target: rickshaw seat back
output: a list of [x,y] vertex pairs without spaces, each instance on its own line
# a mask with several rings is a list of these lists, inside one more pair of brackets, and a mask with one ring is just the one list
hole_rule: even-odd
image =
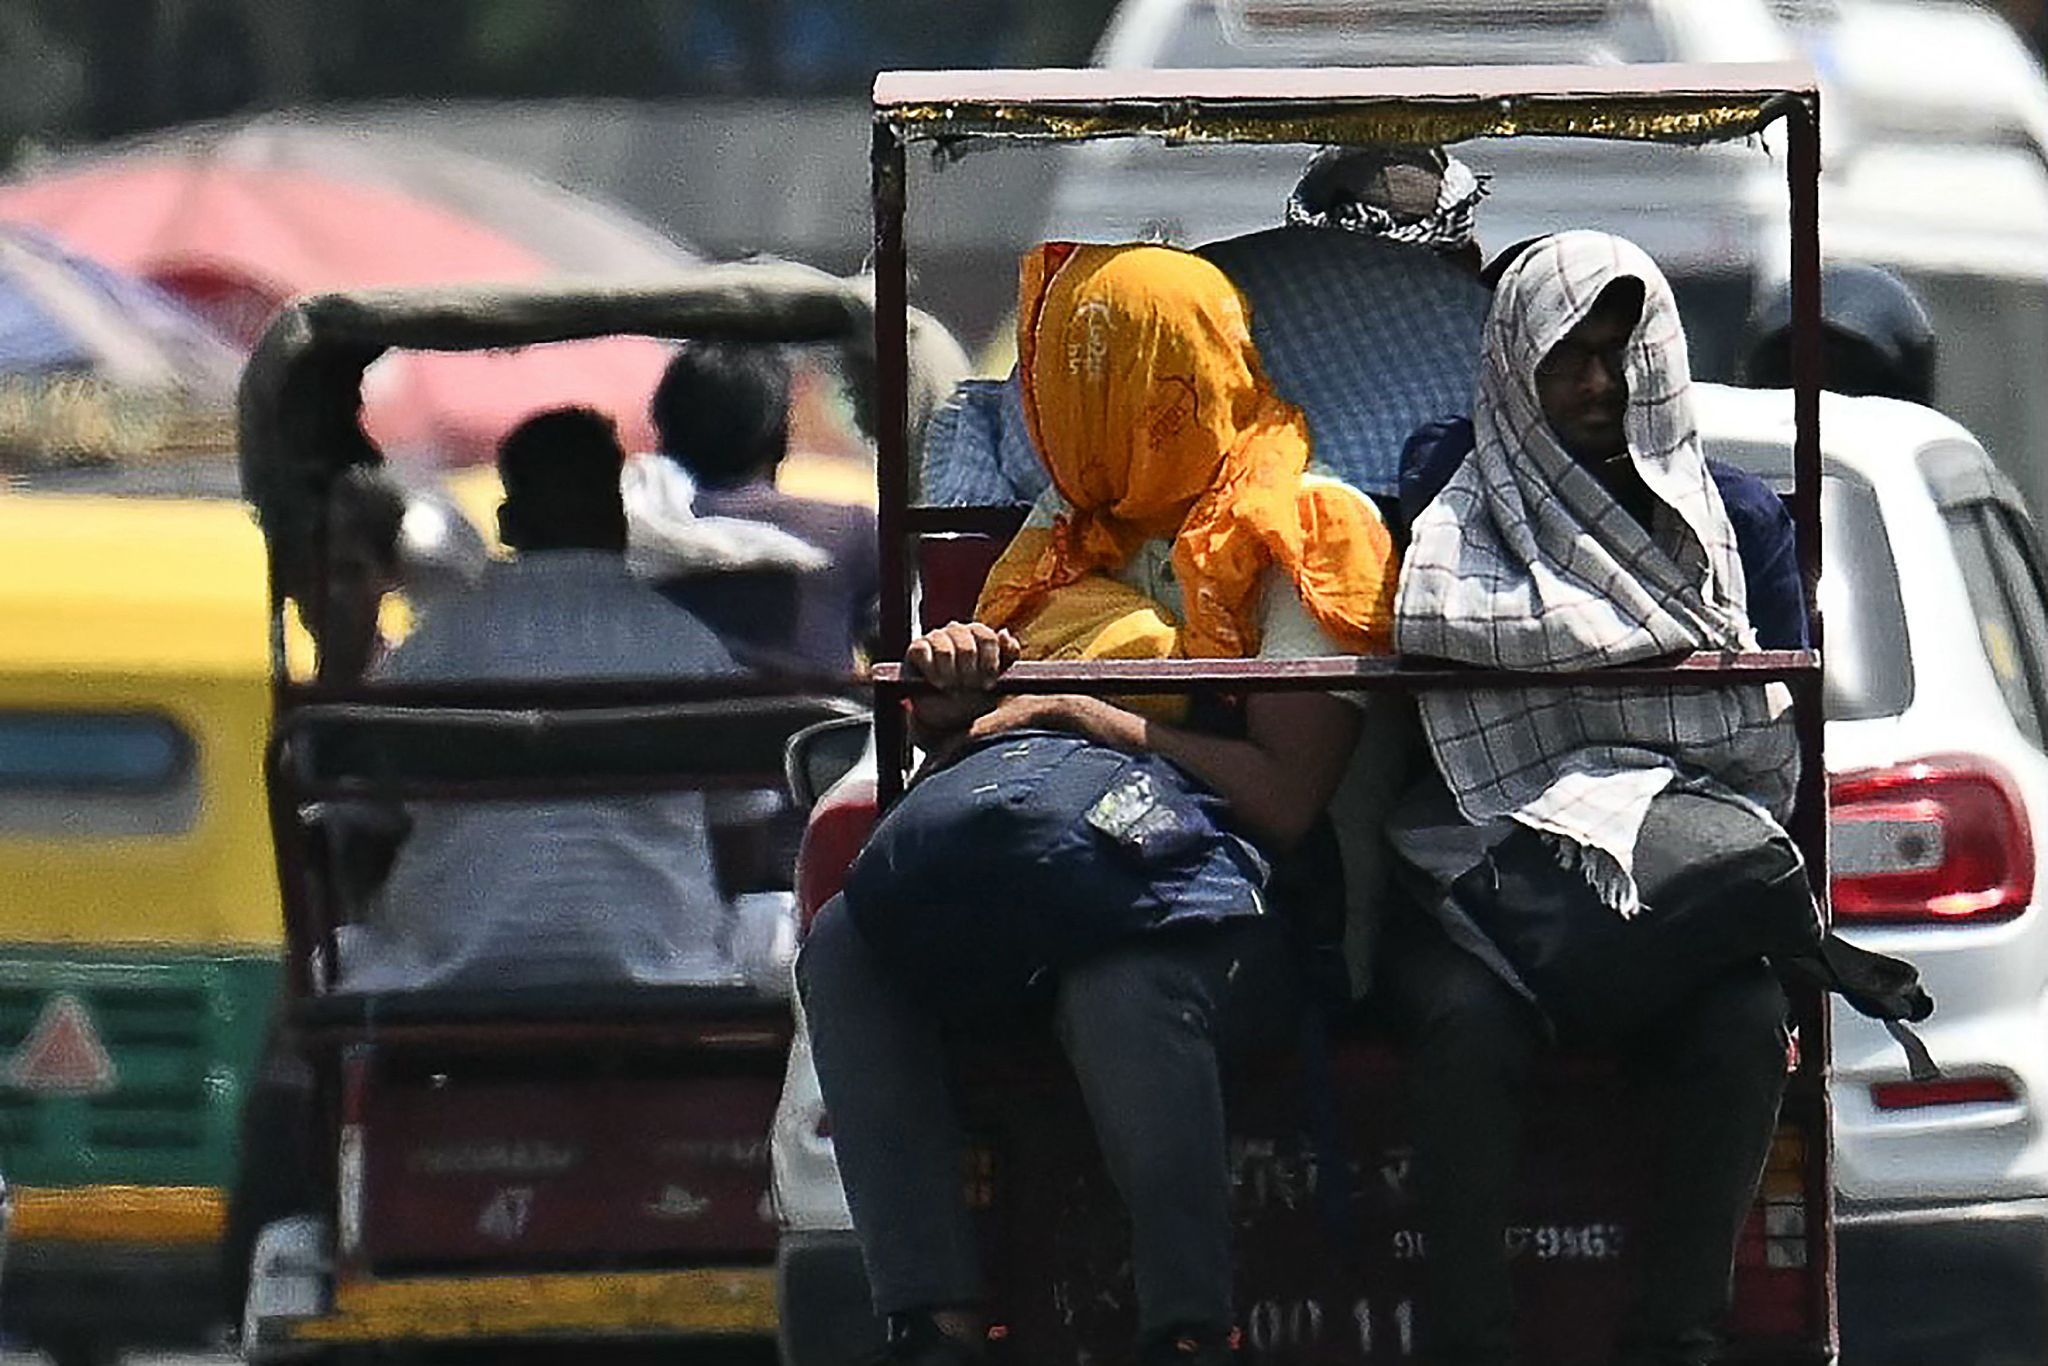
[[785,742],[804,727],[855,711],[853,704],[839,698],[766,696],[636,705],[502,707],[329,704],[308,705],[288,714],[279,730],[277,772],[306,796],[358,796],[390,799],[555,795],[620,791],[782,786]]
[[555,1037],[554,1025],[572,1024],[593,1033],[629,1033],[635,1024],[695,1029],[708,1022],[724,1025],[757,1019],[773,1029],[786,1029],[788,1001],[740,984],[614,983],[505,987],[436,987],[381,991],[335,991],[299,999],[292,1008],[295,1025],[313,1036],[334,1041],[343,1039],[433,1041],[435,1025],[457,1034],[474,1025],[505,1029],[517,1048],[527,1047],[532,1037]]
[[[985,532],[927,535],[919,537],[916,558],[919,592],[919,620],[926,631],[954,621],[971,621],[976,601],[989,572],[1006,547],[1016,527],[1000,534]],[[1013,511],[1016,526],[1021,526],[1028,509],[974,509],[996,515],[1004,511]]]

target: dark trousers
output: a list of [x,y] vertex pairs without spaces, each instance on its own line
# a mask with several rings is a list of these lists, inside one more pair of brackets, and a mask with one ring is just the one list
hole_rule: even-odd
[[[1427,1252],[1427,1304],[1422,1325],[1425,1356],[1432,1366],[1496,1366],[1513,1360],[1511,1299],[1504,1236],[1517,1183],[1523,1111],[1545,1031],[1534,1007],[1477,958],[1455,946],[1423,912],[1404,907],[1384,949],[1381,979],[1385,1000],[1409,1038],[1415,1169]],[[1770,1150],[1786,1069],[1784,995],[1762,960],[1724,973],[1671,1009],[1656,1027],[1617,1045],[1659,1119],[1654,1212],[1637,1261],[1643,1279],[1624,1328],[1621,1361],[1692,1366],[1712,1360],[1729,1303],[1734,1250]]]
[[[1246,928],[1208,926],[1140,937],[1063,972],[1052,1007],[1052,1024],[1078,1081],[1105,1163],[1130,1216],[1141,1335],[1224,1328],[1232,1322],[1228,1167],[1218,1049],[1229,1000],[1281,955],[1257,921]],[[837,900],[816,920],[799,959],[798,978],[842,1179],[879,1314],[973,1305],[983,1289],[963,1187],[965,1144],[948,1082],[946,1029],[887,976]]]

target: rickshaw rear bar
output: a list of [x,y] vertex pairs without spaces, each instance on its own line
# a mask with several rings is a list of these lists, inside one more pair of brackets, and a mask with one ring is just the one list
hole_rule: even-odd
[[366,1344],[497,1341],[558,1338],[597,1333],[662,1338],[684,1335],[709,1339],[773,1333],[776,1322],[773,1273],[766,1267],[714,1267],[659,1271],[615,1272],[600,1279],[564,1274],[402,1279],[349,1282],[338,1288],[332,1313],[294,1326],[288,1339],[305,1344]]
[[458,351],[503,348],[622,335],[702,338],[781,345],[841,340],[866,319],[867,303],[853,286],[821,272],[795,265],[742,263],[654,278],[604,280],[537,291],[529,285],[452,285],[427,291],[410,288],[309,296],[291,304],[287,328],[276,333],[266,357],[301,354],[310,345]]
[[[778,1060],[789,1044],[790,1030],[787,1004],[756,999],[741,1007],[762,1016],[760,1027],[740,1031],[725,1023],[697,1023],[686,1018],[651,1019],[628,1015],[612,1021],[531,1021],[490,1018],[471,1022],[393,1023],[386,1017],[390,1007],[404,1003],[373,997],[350,1000],[330,996],[306,1003],[294,1015],[308,1043],[325,1049],[361,1040],[393,1047],[418,1046],[515,1048],[533,1050],[579,1050],[627,1045],[717,1056],[774,1052]],[[333,1007],[338,1004],[354,1007],[353,1019]]]
[[[908,498],[908,312],[906,246],[903,235],[907,201],[904,141],[878,120],[872,131],[871,168],[876,260],[874,317],[876,384],[874,415],[877,445],[877,530],[879,545],[879,632],[883,658],[900,658],[910,636],[910,593],[905,564]],[[892,735],[901,746],[902,718],[895,716],[878,723],[877,740],[882,756],[899,752],[888,747]],[[890,710],[878,694],[877,714]]]
[[947,534],[982,535],[1007,539],[1019,529],[1028,511],[1023,506],[1006,505],[947,506],[922,505],[906,508],[903,521],[908,531],[918,534]]
[[[1813,651],[1824,650],[1824,626],[1818,605],[1822,557],[1820,402],[1822,301],[1819,215],[1820,145],[1818,93],[1811,90],[1786,108],[1789,217],[1794,423],[1794,483],[1789,499],[1807,613],[1808,643]],[[1799,790],[1788,828],[1811,869],[1830,870],[1827,772],[1824,753],[1824,691],[1818,675],[1790,681],[1802,765]],[[1824,1083],[1811,1095],[1788,1093],[1783,1105],[1828,1143],[1832,1137],[1830,1099],[1825,1085],[1832,1058],[1829,1000],[1818,993],[1793,993],[1792,1013],[1802,1044],[1801,1072],[1810,1070]],[[1815,1267],[1808,1286],[1811,1321],[1825,1326],[1828,1350],[1838,1348],[1835,1239],[1826,1235],[1809,1240]],[[1831,1153],[1825,1160],[1806,1163],[1803,1169],[1806,1204],[1827,1231],[1835,1227],[1835,1188]],[[1824,918],[1830,916],[1830,877],[1812,879]]]
[[[1080,664],[1021,660],[1003,673],[992,690],[999,694],[1042,694],[1086,691],[1117,694],[1214,689],[1235,692],[1316,691],[1405,691],[1423,687],[1610,687],[1676,683],[1710,687],[1731,675],[1752,682],[1804,679],[1818,675],[1818,656],[1809,650],[1730,653],[1698,652],[1667,663],[1538,672],[1419,664],[1392,657],[1344,656],[1301,659],[1181,659],[1157,661],[1101,660]],[[907,695],[933,690],[921,681],[904,678],[901,664],[885,663],[873,667],[875,683]]]

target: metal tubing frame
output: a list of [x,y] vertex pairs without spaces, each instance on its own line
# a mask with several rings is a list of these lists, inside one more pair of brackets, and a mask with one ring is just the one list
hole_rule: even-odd
[[[1817,89],[1807,88],[1776,97],[1767,106],[1757,128],[1781,118],[1787,126],[1794,406],[1794,488],[1789,499],[1808,614],[1809,651],[1747,656],[1694,656],[1676,667],[1599,670],[1573,676],[1570,681],[1612,685],[1712,674],[1785,681],[1791,689],[1803,767],[1792,834],[1815,876],[1814,890],[1827,914],[1828,827],[1818,586],[1822,567],[1820,402],[1821,255],[1819,233],[1820,128]],[[878,104],[873,125],[872,173],[879,436],[878,460],[882,657],[900,660],[910,640],[914,534],[942,531],[996,533],[1004,515],[989,509],[912,508],[906,422],[908,393],[905,134]],[[1262,691],[1331,688],[1386,690],[1510,681],[1510,672],[1411,668],[1396,661],[1334,660],[1307,669],[1257,661],[1177,661],[1170,664],[1094,664],[1081,671],[1045,665],[1017,665],[998,686],[1004,692]],[[1807,1250],[1815,1269],[1809,1313],[1823,1352],[1837,1352],[1829,1068],[1829,1002],[1816,992],[1798,1002],[1799,1068],[1784,1102],[1821,1151],[1808,1153],[1804,1164],[1807,1207],[1822,1216],[1807,1231]],[[904,705],[917,687],[892,663],[874,669],[879,802],[885,807],[902,792],[909,752]],[[1555,685],[1566,677],[1549,674],[1521,679]]]
[[[1825,650],[1818,592],[1823,562],[1821,503],[1822,455],[1820,432],[1822,273],[1819,221],[1821,157],[1818,94],[1783,102],[1788,144],[1786,169],[1789,201],[1794,425],[1794,486],[1789,500],[1806,603],[1809,648],[1817,653]],[[1814,991],[1793,1002],[1800,1042],[1799,1072],[1814,1084],[1789,1090],[1783,1104],[1804,1120],[1803,1127],[1823,1151],[1807,1153],[1803,1166],[1807,1208],[1819,1212],[1818,1228],[1807,1229],[1808,1255],[1814,1262],[1809,1313],[1829,1354],[1839,1353],[1830,1078],[1831,1068],[1830,999]],[[1823,679],[1818,667],[1790,680],[1802,769],[1791,833],[1815,876],[1811,880],[1825,920],[1831,920]]]
[[[881,593],[881,656],[899,660],[911,639],[913,534],[938,531],[990,533],[1009,515],[996,510],[911,507],[907,432],[908,374],[907,338],[906,149],[911,136],[878,99],[872,126],[871,191],[874,225],[878,526]],[[1795,486],[1790,506],[1798,537],[1812,645],[1819,646],[1819,269],[1818,218],[1819,136],[1817,95],[1809,88],[1771,98],[1753,132],[1782,117],[1791,135],[1788,168],[1792,246],[1795,396]],[[1797,837],[1812,866],[1826,868],[1825,773],[1820,762],[1820,673],[1817,654],[1795,663],[1781,662],[1765,676],[1785,679],[1794,691],[1804,757]],[[908,755],[903,703],[916,688],[886,663],[875,670],[878,797],[885,806],[902,791]],[[1120,666],[1133,677],[1112,682],[1112,670],[1100,663],[1068,678],[1065,686],[1111,691],[1182,691],[1220,686],[1198,672],[1219,662],[1174,662]],[[1349,687],[1468,686],[1515,677],[1468,671],[1438,677],[1410,669],[1395,683],[1381,670],[1355,669],[1344,676]],[[1229,684],[1243,692],[1314,687],[1269,663],[1255,663]],[[1654,670],[1598,670],[1573,680],[1614,687],[1664,677]],[[1754,657],[1727,656],[1719,665],[1694,655],[1686,671],[1752,671],[1762,663]],[[1055,691],[1051,675],[1035,685],[1027,668],[1005,676],[997,691]],[[1556,684],[1564,677],[1551,673],[1526,680]],[[989,82],[1019,73],[980,73]],[[1213,80],[1245,73],[1200,73]],[[878,91],[895,76],[886,72],[877,82]]]
[[[874,121],[871,160],[874,233],[877,466],[881,657],[891,660],[902,659],[910,640],[912,586],[909,580],[907,514],[909,507],[907,254],[904,231],[907,206],[906,148],[903,138],[887,119]],[[875,698],[875,742],[879,759],[878,796],[885,806],[900,795],[909,747],[903,696],[878,682]]]
[[[1113,694],[1213,691],[1398,691],[1438,687],[1556,687],[1582,685],[1624,686],[1677,682],[1691,686],[1709,686],[1731,674],[1750,682],[1794,680],[1810,676],[1818,659],[1811,651],[1791,650],[1734,653],[1698,652],[1664,663],[1549,671],[1518,670],[1416,662],[1388,656],[1338,656],[1296,659],[1196,659],[1161,661],[1018,662],[1003,674],[1001,692],[1020,694],[1064,693],[1087,690]],[[935,691],[924,681],[906,676],[900,663],[874,665],[873,681],[906,696]]]

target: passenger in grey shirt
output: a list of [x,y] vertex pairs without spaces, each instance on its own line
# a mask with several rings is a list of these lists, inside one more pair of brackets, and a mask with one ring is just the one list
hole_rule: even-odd
[[[415,803],[411,828],[367,923],[352,927],[340,947],[341,986],[352,991],[439,986],[525,986],[599,982],[721,982],[741,980],[733,939],[732,913],[718,892],[701,794],[673,794],[486,803]],[[704,624],[628,574],[620,473],[624,456],[611,420],[588,409],[564,409],[533,417],[506,438],[497,461],[505,492],[499,530],[515,558],[491,563],[477,586],[449,600],[380,663],[375,676],[394,682],[561,681],[727,675],[739,669]]]

